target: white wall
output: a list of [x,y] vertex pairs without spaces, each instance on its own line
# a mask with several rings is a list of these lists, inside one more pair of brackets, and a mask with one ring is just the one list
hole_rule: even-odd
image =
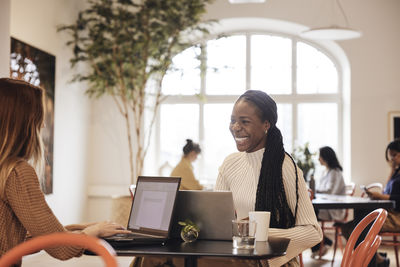
[[90,104],[87,98],[83,93],[85,88],[83,84],[72,84],[68,83],[72,76],[72,71],[69,64],[70,49],[65,46],[66,35],[55,31],[58,24],[71,23],[77,16],[80,1],[60,0],[12,0],[11,5],[11,36],[23,41],[56,56],[55,117],[54,164],[54,181],[53,194],[46,196],[47,200],[53,210],[62,223],[67,224],[82,221],[86,205],[86,187],[87,131],[89,118]]
[[10,31],[10,0],[4,0],[0,2],[0,77],[9,77],[10,51],[10,41],[9,37]]

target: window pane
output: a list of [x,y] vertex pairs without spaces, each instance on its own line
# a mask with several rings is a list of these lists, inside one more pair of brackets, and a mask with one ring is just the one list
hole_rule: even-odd
[[237,151],[235,143],[229,129],[229,125],[233,104],[206,104],[204,107],[204,139],[202,149],[202,157],[204,160],[204,164],[201,170],[201,179],[207,180],[210,183],[215,183],[218,175],[218,169],[227,155]]
[[[182,149],[186,142],[186,139],[191,139],[195,142],[198,142],[199,138],[199,108],[197,104],[163,104],[160,109],[160,138],[159,163],[161,165],[167,162],[173,167],[178,163],[183,153]],[[195,166],[195,170],[199,170]]]
[[207,41],[207,62],[206,85],[206,93],[214,95],[224,95],[241,94],[245,89],[246,77],[245,79],[246,71],[246,41],[245,36],[232,36],[215,40]]
[[323,146],[331,146],[336,151],[338,144],[338,107],[336,103],[309,103],[305,104],[299,104],[297,117],[298,119],[298,145],[303,145],[308,141],[310,145],[309,147],[311,151],[318,151],[319,148]]
[[253,35],[251,38],[251,88],[254,89],[262,90],[270,94],[291,94],[291,89],[292,71],[291,67],[292,63],[292,49],[291,47],[292,43],[291,39],[287,38],[263,35]]
[[282,134],[284,147],[287,152],[291,153],[292,149],[292,142],[293,138],[292,131],[292,105],[290,104],[277,104],[278,113],[278,117],[277,126],[280,130]]
[[164,77],[162,85],[162,90],[163,94],[168,94],[172,95],[176,94],[187,95],[192,95],[200,92],[200,61],[198,60],[198,56],[200,53],[200,48],[196,47],[192,47],[185,50],[177,55],[173,58],[173,62],[172,69],[168,71]]
[[297,92],[300,94],[325,93],[338,93],[338,73],[336,68],[331,59],[315,48],[307,44],[298,41],[297,46]]

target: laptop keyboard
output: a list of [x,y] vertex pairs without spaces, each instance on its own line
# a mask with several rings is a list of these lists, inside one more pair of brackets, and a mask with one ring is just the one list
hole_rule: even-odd
[[152,237],[135,233],[130,233],[126,234],[118,234],[105,238],[107,240],[125,240],[123,241],[130,240],[153,240],[157,239],[156,237]]
[[148,238],[148,237],[141,235],[133,233],[128,233],[126,234],[117,234],[112,236],[112,238],[119,239],[131,239],[144,238]]

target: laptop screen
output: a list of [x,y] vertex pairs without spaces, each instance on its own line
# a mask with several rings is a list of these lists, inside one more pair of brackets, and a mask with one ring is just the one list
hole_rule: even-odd
[[139,176],[137,183],[128,224],[128,229],[134,232],[136,232],[159,235],[167,235],[170,227],[175,201],[180,183],[180,178],[172,177],[149,177]]

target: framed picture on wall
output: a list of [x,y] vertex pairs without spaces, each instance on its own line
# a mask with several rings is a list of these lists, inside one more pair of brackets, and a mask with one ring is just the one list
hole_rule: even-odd
[[42,135],[44,146],[44,150],[45,164],[42,177],[40,179],[42,190],[45,194],[49,194],[53,192],[53,162],[54,116],[55,75],[55,56],[14,38],[11,38],[10,72],[10,77],[23,80],[44,89],[46,93],[45,98],[45,126],[42,131]]
[[397,138],[400,138],[400,111],[392,111],[390,112],[389,113],[388,119],[389,129],[389,141],[391,141]]

